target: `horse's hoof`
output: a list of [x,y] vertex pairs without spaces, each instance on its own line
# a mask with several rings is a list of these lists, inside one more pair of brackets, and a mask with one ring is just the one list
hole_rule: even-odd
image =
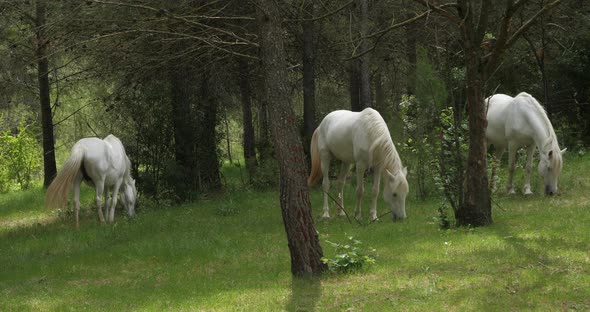
[[529,191],[525,191],[524,194],[525,196],[529,196],[533,195],[533,191],[532,193],[529,189]]

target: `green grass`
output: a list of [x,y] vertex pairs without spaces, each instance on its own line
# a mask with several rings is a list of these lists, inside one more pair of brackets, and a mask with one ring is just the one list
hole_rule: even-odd
[[[436,219],[439,200],[407,201],[408,219],[402,222],[391,222],[388,217],[367,226],[351,225],[344,217],[316,223],[326,257],[334,256],[334,251],[324,240],[343,241],[351,235],[377,250],[377,263],[363,273],[308,279],[293,278],[290,273],[289,254],[276,191],[241,191],[238,183],[228,192],[182,206],[148,210],[138,208],[138,218],[127,219],[118,213],[115,225],[99,225],[94,212],[88,209],[92,201],[92,191],[86,188],[83,204],[86,208],[79,231],[74,229],[71,215],[65,223],[53,213],[42,209],[43,193],[37,190],[0,196],[0,311],[93,310],[110,310],[305,311],[381,311],[385,310],[438,311],[590,310],[590,179],[590,158],[572,155],[566,162],[561,185],[561,195],[549,198],[538,194],[530,197],[495,194],[494,199],[494,224],[485,228],[439,230]],[[321,215],[321,193],[316,187],[312,194],[314,218]],[[349,185],[345,200],[350,211],[354,201],[353,187]],[[363,216],[367,219],[369,198],[365,196]],[[517,178],[516,184],[520,189],[522,178]]]

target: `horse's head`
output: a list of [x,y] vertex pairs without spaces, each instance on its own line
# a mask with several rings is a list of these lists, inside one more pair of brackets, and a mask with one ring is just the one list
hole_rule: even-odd
[[407,172],[407,168],[403,168],[395,173],[391,173],[390,171],[386,169],[386,173],[384,189],[383,194],[385,200],[390,206],[394,219],[402,219],[406,218],[405,203],[406,197],[409,191],[409,187],[406,178]]
[[540,160],[538,170],[539,170],[539,174],[543,177],[545,193],[547,195],[553,195],[557,193],[558,187],[558,182],[559,178],[562,168],[562,155],[567,149],[562,150],[560,151],[558,146],[553,144],[553,142],[548,140],[543,149],[540,153]]
[[129,216],[132,217],[135,215],[135,207],[137,195],[137,190],[135,186],[135,179],[130,178],[122,185],[121,196],[121,200],[123,204],[126,208]]

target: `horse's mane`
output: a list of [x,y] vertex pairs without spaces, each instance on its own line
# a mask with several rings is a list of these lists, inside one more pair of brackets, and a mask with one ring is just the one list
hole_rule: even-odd
[[360,114],[360,119],[366,130],[370,141],[374,143],[370,147],[369,153],[373,168],[387,168],[395,172],[396,172],[402,168],[401,160],[392,141],[388,128],[385,122],[378,112],[372,109],[366,109]]
[[[522,92],[516,96],[521,97],[526,100],[527,103],[535,108],[533,111],[537,114],[537,116],[543,123],[548,132],[548,135],[551,139],[551,149],[555,155],[560,155],[560,150],[556,134],[545,109],[534,97],[529,94],[525,92]],[[551,161],[553,170],[560,170],[562,165],[561,157],[552,157]]]
[[517,97],[521,97],[529,104],[535,109],[533,110],[539,119],[541,120],[548,131],[548,136],[551,137],[555,145],[557,142],[557,137],[555,133],[554,129],[548,117],[547,113],[545,109],[534,97],[529,94],[525,92],[522,92],[517,95]]

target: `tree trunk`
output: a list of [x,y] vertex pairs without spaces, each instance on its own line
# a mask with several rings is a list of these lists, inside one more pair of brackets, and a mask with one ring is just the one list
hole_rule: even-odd
[[349,84],[350,102],[351,102],[350,106],[352,111],[360,112],[363,109],[361,104],[360,95],[359,63],[359,59],[352,59],[349,64],[349,71],[350,77]]
[[265,96],[268,102],[271,128],[280,171],[280,201],[283,219],[287,236],[291,259],[291,271],[296,276],[321,274],[327,266],[321,261],[322,251],[311,214],[310,200],[306,182],[306,169],[303,150],[296,126],[297,119],[291,106],[288,92],[286,55],[283,43],[280,13],[275,0],[259,0],[257,19],[259,24],[261,57],[265,73],[264,80]]
[[[406,92],[409,96],[415,94],[416,82],[416,69],[417,55],[416,50],[417,28],[417,23],[411,23],[405,26],[406,47],[407,67]],[[414,13],[408,12],[406,18],[408,19],[414,17]]]
[[200,91],[200,98],[197,118],[199,127],[197,158],[199,162],[199,185],[207,190],[216,190],[222,187],[219,167],[220,166],[219,159],[217,152],[217,137],[216,132],[218,109],[216,100],[214,96],[211,92],[210,78],[207,72],[203,76]]
[[193,168],[194,166],[193,157],[194,149],[193,122],[191,119],[191,101],[194,99],[192,90],[191,79],[187,79],[188,71],[181,62],[176,61],[170,69],[170,91],[172,111],[172,119],[174,135],[174,146],[177,175],[175,182],[176,194],[182,202],[187,200],[190,193],[193,188],[194,176]]
[[249,176],[249,180],[251,183],[257,164],[255,145],[255,136],[252,118],[251,103],[251,94],[248,71],[248,64],[246,60],[240,59],[239,64],[239,70],[240,76],[239,83],[241,95],[243,122],[243,142],[244,158]]
[[[359,58],[360,68],[359,66],[360,74],[360,100],[361,108],[372,107],[372,100],[370,80],[370,53],[365,53]],[[368,34],[369,21],[368,4],[368,0],[359,0],[360,2],[361,17],[360,22],[360,28],[361,36],[366,37]],[[368,50],[368,39],[361,39],[360,50],[364,52]]]
[[[314,32],[313,21],[307,20],[303,22],[303,94],[304,108],[303,112],[304,126],[304,140],[303,144],[308,166],[310,163],[310,148],[311,138],[316,128],[315,117],[315,92],[314,47]],[[314,10],[315,0],[307,0],[304,9],[305,12],[304,17],[308,19],[313,18]]]
[[469,40],[475,36],[469,36],[464,39],[466,58],[467,98],[468,121],[469,129],[469,149],[467,163],[466,186],[466,192],[463,205],[459,207],[455,214],[456,221],[458,226],[484,226],[492,223],[491,202],[490,194],[488,185],[486,144],[485,135],[485,130],[487,126],[486,109],[484,101],[483,86],[483,81],[486,77],[481,71],[480,56],[478,51],[479,47],[479,42],[473,42]]
[[47,54],[47,47],[49,43],[45,28],[46,27],[47,3],[45,0],[36,0],[36,53],[38,69],[39,97],[42,120],[43,140],[44,178],[44,187],[47,188],[55,176],[57,172],[55,156],[55,151],[51,103],[50,96],[49,69]]

